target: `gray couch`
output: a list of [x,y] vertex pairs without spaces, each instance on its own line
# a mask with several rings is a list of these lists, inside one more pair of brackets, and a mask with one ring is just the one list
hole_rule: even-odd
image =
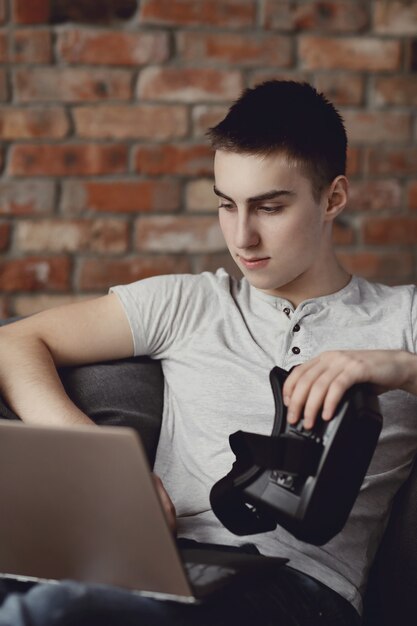
[[[154,458],[159,432],[163,403],[163,375],[159,362],[144,358],[137,358],[86,366],[60,369],[60,375],[68,394],[81,409],[100,425],[123,425],[132,427],[140,433],[151,463]],[[369,626],[414,626],[417,622],[417,508],[417,463],[412,474],[397,496],[390,520],[371,573],[368,591],[365,600],[364,625]],[[0,398],[0,417],[14,419],[14,415]]]

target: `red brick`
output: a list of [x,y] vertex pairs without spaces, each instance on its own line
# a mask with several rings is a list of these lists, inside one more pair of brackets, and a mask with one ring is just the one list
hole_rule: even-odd
[[363,229],[364,242],[371,244],[413,244],[417,243],[417,218],[397,216],[396,217],[378,218],[373,218],[364,222]]
[[397,0],[391,0],[388,2],[373,2],[373,28],[374,32],[379,34],[404,35],[417,35],[417,5],[414,1],[406,0],[399,1]]
[[51,21],[55,24],[74,22],[77,24],[85,24],[116,25],[131,18],[136,11],[140,0],[51,0],[53,6]]
[[151,175],[174,174],[195,176],[200,175],[211,174],[213,170],[213,150],[207,145],[168,144],[148,146],[141,145],[137,148],[134,156],[135,170],[139,173]]
[[228,252],[227,251],[220,253],[211,253],[199,255],[194,259],[194,272],[199,273],[205,271],[215,272],[219,268],[224,268],[230,275],[240,279],[242,274]]
[[292,47],[290,38],[285,36],[262,34],[208,33],[197,31],[184,31],[177,34],[177,47],[180,57],[186,61],[227,63],[236,66],[262,66],[287,67],[292,64]]
[[1,223],[0,221],[0,252],[6,251],[9,245],[11,230],[11,224],[9,223]]
[[6,63],[9,61],[8,48],[8,42],[7,33],[3,31],[0,31],[0,62],[2,63]]
[[367,1],[319,1],[309,2],[301,1],[293,2],[282,0],[266,0],[264,12],[263,25],[267,28],[294,32],[318,30],[332,32],[357,32],[366,28],[369,23]]
[[413,147],[404,147],[400,148],[369,148],[366,154],[366,166],[370,174],[385,175],[414,175],[417,170],[417,148]]
[[12,315],[10,298],[2,297],[0,297],[0,319],[5,319],[11,316]]
[[128,180],[122,181],[118,180],[113,182],[97,181],[89,181],[85,182],[75,181],[64,182],[62,202],[62,209],[65,213],[80,214],[89,211],[108,213],[128,213],[162,211],[174,211],[180,208],[181,198],[179,181],[173,180]]
[[347,154],[347,175],[352,176],[357,174],[360,172],[361,162],[361,152],[360,148],[354,147],[348,147]]
[[50,219],[34,221],[23,220],[16,223],[15,242],[19,250],[25,252],[82,252],[89,251],[111,253],[117,253],[126,252],[128,245],[128,224],[122,221],[114,219],[92,220],[75,220]]
[[132,258],[114,259],[110,260],[104,259],[87,259],[81,262],[79,285],[80,289],[93,291],[98,290],[103,291],[114,285],[121,284],[125,284],[153,276],[176,273],[192,273],[190,260],[182,256],[170,256],[162,255],[140,258],[136,257]]
[[69,128],[69,123],[66,112],[63,108],[56,107],[44,108],[19,108],[10,106],[6,108],[0,108],[0,139],[6,140],[40,138],[48,138],[59,139],[64,137],[68,134]]
[[141,0],[139,18],[142,24],[187,25],[217,26],[223,28],[238,28],[254,26],[256,18],[256,0],[211,0],[166,0]]
[[6,0],[0,0],[0,23],[4,23],[4,22],[6,18]]
[[220,105],[197,105],[192,109],[193,131],[194,136],[199,137],[204,136],[208,128],[215,126],[225,117],[228,111],[229,107]]
[[261,83],[272,80],[291,80],[299,82],[305,81],[307,82],[311,82],[311,74],[308,72],[303,72],[297,69],[291,70],[288,69],[276,70],[269,68],[267,69],[261,69],[248,71],[248,86],[253,87]]
[[411,130],[411,116],[409,113],[388,111],[343,111],[342,113],[345,123],[348,137],[351,142],[369,143],[377,143],[385,141],[391,143],[404,142],[410,140]]
[[150,63],[154,64],[166,61],[169,57],[169,45],[168,34],[164,32],[136,32],[71,29],[63,31],[59,34],[57,48],[61,58],[70,63],[80,63],[96,65],[131,65],[136,66]]
[[213,186],[214,182],[212,178],[208,179],[204,178],[193,181],[190,181],[186,186],[185,204],[187,211],[198,212],[217,212],[218,202],[213,190]]
[[188,115],[186,107],[182,105],[145,105],[136,106],[126,105],[97,105],[90,107],[76,107],[73,111],[76,133],[79,137],[92,138],[141,139],[166,140],[184,136],[188,129]]
[[0,214],[17,216],[18,215],[38,215],[53,212],[55,205],[55,183],[48,180],[20,180],[6,179],[0,182]]
[[343,265],[349,272],[363,277],[370,280],[388,283],[404,282],[411,279],[413,267],[413,256],[410,252],[374,251],[356,251],[346,252],[338,251],[337,255]]
[[408,189],[407,202],[408,207],[413,210],[417,210],[417,181],[412,181],[409,185]]
[[70,272],[71,266],[69,257],[42,257],[37,256],[0,261],[0,290],[10,293],[21,291],[68,291],[70,286]]
[[167,68],[147,67],[140,74],[137,87],[137,97],[145,99],[159,99],[173,101],[193,102],[202,100],[217,101],[234,99],[239,96],[243,88],[243,81],[241,73],[235,70],[224,70],[209,68]]
[[374,102],[378,105],[402,105],[417,106],[417,79],[413,73],[408,75],[402,75],[386,77],[379,77],[375,79],[374,90]]
[[355,232],[351,225],[343,221],[338,222],[334,223],[333,232],[333,241],[335,245],[349,245],[354,243],[355,237]]
[[53,101],[67,102],[96,101],[111,99],[122,100],[128,100],[132,97],[131,78],[130,70],[112,69],[91,69],[56,67],[36,67],[32,68],[21,68],[14,71],[14,85],[16,100],[20,102]]
[[29,176],[38,175],[61,176],[78,175],[83,176],[104,174],[121,173],[126,171],[128,155],[126,146],[119,145],[87,144],[50,145],[44,144],[18,144],[11,147],[8,173],[12,175],[22,175]]
[[332,102],[337,105],[358,105],[363,103],[364,99],[364,77],[358,74],[350,73],[349,74],[337,72],[317,73],[312,82],[316,89],[323,94]]
[[13,0],[12,4],[13,8],[13,18],[16,23],[21,24],[37,24],[46,23],[49,21],[51,5],[51,0]]
[[417,37],[410,37],[405,40],[404,45],[404,69],[415,74],[417,71]]
[[6,73],[4,69],[0,69],[0,101],[4,102],[4,101],[8,100],[9,94],[8,86],[6,77]]
[[299,37],[298,46],[301,67],[309,69],[344,69],[356,71],[376,71],[395,70],[400,68],[401,54],[400,42],[393,40],[381,40],[369,37],[360,37],[338,38],[305,35]]
[[396,210],[401,208],[402,202],[402,188],[400,183],[396,180],[379,180],[357,181],[350,183],[348,207],[348,211],[369,211]]
[[168,216],[159,216],[157,217],[142,217],[137,220],[135,234],[135,245],[139,251],[148,252],[164,252],[181,253],[188,252],[192,253],[221,251],[225,249],[225,244],[219,226],[217,217],[183,216],[174,217]]
[[10,61],[13,63],[49,63],[52,59],[52,49],[51,32],[46,30],[24,29],[15,31],[14,32],[11,39],[11,50]]

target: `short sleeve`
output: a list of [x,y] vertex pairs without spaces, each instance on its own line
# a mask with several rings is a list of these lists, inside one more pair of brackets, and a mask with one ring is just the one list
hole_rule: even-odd
[[115,293],[119,298],[129,322],[133,338],[135,356],[146,355],[156,358],[163,358],[167,357],[172,348],[189,340],[196,327],[208,322],[215,306],[214,294],[210,294],[210,285],[203,275],[182,275],[157,276],[149,278],[126,285],[115,286],[110,289],[110,293]]

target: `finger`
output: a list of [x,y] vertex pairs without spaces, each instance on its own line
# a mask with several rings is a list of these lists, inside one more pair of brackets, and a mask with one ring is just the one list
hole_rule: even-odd
[[304,427],[308,429],[314,428],[313,427],[319,414],[323,415],[322,410],[330,388],[334,378],[334,373],[326,371],[318,378],[317,378],[311,386],[304,407]]
[[304,368],[300,375],[289,399],[287,416],[287,420],[291,423],[297,422],[305,412],[304,410],[310,394],[313,387],[326,370],[324,365],[320,360],[316,359],[311,361],[308,367]]
[[[302,399],[304,406],[300,409],[303,417],[304,426],[307,430],[313,428],[318,416],[323,415],[322,411],[330,388],[336,376],[336,373],[333,368],[332,370],[325,370],[311,381],[308,390],[306,390],[305,398]],[[331,403],[330,408],[333,406]]]
[[363,380],[365,373],[365,365],[353,354],[340,353],[335,355],[330,368],[315,382],[310,391],[309,397],[306,402],[305,413],[307,423],[307,427],[312,427],[318,413],[321,408],[321,417],[325,420],[329,420],[334,416],[337,406],[345,393],[353,384]]
[[306,428],[312,428],[319,413],[325,421],[330,420],[334,415],[338,405],[343,396],[350,387],[361,379],[361,368],[355,360],[348,360],[343,355],[335,361],[331,369],[327,370],[317,379],[311,387],[304,410],[304,419]]
[[284,405],[288,406],[294,390],[297,385],[299,380],[303,375],[314,363],[316,360],[315,358],[314,361],[309,361],[305,363],[299,365],[294,368],[288,376],[284,383],[282,390]]
[[[306,406],[313,389],[321,375],[318,365],[304,374],[304,376],[299,379],[297,386],[293,390],[288,406],[287,419],[290,424],[293,424],[306,415]],[[321,394],[321,386],[319,387],[314,395]],[[314,407],[314,401],[311,408],[312,410]]]
[[[358,365],[358,360],[353,352],[341,351],[329,351],[323,353],[309,362],[309,366],[298,371],[298,380],[289,400],[289,421],[297,421],[301,416],[303,410],[307,429],[312,427],[325,398],[331,382],[344,372],[351,375],[346,377],[346,388],[357,381],[357,377],[363,376],[362,367]],[[334,408],[332,403],[329,410],[333,412]],[[327,418],[332,417],[327,414]]]
[[176,530],[176,512],[175,507],[164,486],[160,478],[155,474],[153,474],[154,481],[161,503],[167,518],[167,520],[173,532],[177,531]]
[[338,405],[349,388],[356,383],[363,381],[363,372],[364,366],[358,362],[351,362],[335,377],[329,386],[323,405],[322,418],[327,421],[333,417],[336,411]]
[[300,379],[309,380],[317,374],[317,371],[322,371],[332,361],[338,358],[339,352],[326,351],[311,359],[295,367],[288,376],[283,385],[283,395],[290,398],[295,389],[299,384]]

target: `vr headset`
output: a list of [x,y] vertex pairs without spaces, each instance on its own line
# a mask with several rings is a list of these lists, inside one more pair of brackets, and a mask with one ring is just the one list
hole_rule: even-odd
[[382,419],[377,398],[368,384],[358,384],[351,387],[342,398],[332,419],[326,422],[319,417],[311,430],[304,429],[301,421],[294,425],[288,424],[281,391],[288,372],[276,366],[269,373],[275,404],[275,417],[271,437],[240,431],[230,434],[229,442],[236,459],[230,472],[212,486],[210,500],[213,511],[225,527],[238,536],[273,531],[278,524],[302,541],[317,545],[323,545],[342,530],[355,501],[374,452],[382,426]]

